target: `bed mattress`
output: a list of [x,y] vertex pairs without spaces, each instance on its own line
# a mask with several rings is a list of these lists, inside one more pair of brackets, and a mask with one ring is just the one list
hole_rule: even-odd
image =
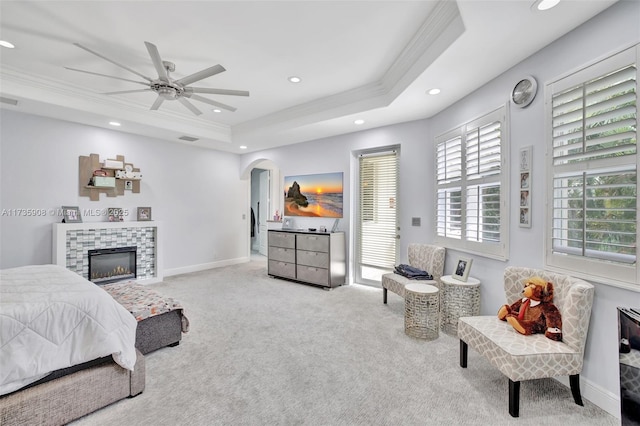
[[137,322],[128,311],[107,293],[94,284],[75,273],[57,265],[33,265],[0,270],[0,395],[14,391],[40,379],[54,371],[110,355],[123,368],[133,371],[136,360],[135,342]]

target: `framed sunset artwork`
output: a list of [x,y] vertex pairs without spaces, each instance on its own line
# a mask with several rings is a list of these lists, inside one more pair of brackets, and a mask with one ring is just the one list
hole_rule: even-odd
[[343,172],[335,172],[331,173],[315,174],[292,176],[285,176],[284,181],[284,216],[294,216],[343,218]]

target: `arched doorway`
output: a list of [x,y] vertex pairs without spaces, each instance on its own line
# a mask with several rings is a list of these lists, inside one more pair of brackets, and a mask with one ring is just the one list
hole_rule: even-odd
[[283,202],[282,180],[279,167],[272,160],[260,159],[254,161],[245,169],[242,178],[250,180],[250,195],[249,216],[251,220],[249,221],[251,228],[249,233],[250,239],[249,244],[251,257],[267,257],[267,234],[276,213],[281,214]]

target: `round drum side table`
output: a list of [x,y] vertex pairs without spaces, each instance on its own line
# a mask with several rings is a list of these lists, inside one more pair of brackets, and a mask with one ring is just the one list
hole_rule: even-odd
[[412,283],[405,286],[405,333],[412,337],[433,340],[439,336],[439,291],[437,287],[426,284],[417,284]]
[[480,281],[475,278],[469,277],[466,282],[461,281],[454,278],[451,275],[441,276],[442,288],[442,295],[441,328],[446,333],[457,337],[457,332],[458,318],[466,316],[477,316],[480,312]]

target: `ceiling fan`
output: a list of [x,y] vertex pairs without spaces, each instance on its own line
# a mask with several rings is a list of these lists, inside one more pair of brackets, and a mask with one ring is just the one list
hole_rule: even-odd
[[112,95],[151,91],[158,95],[150,110],[158,110],[165,100],[177,100],[196,115],[202,115],[201,111],[188,100],[189,99],[205,103],[231,111],[236,111],[234,107],[202,97],[197,93],[240,96],[250,96],[248,91],[192,87],[188,85],[225,71],[224,67],[218,64],[177,80],[171,79],[170,72],[175,71],[175,63],[163,61],[156,46],[149,42],[144,42],[158,75],[155,79],[146,76],[130,68],[100,54],[78,43],[73,44],[140,77],[148,81],[142,82],[69,67],[64,68],[74,71],[131,82],[148,86],[146,89],[131,90],[108,92],[103,94]]

